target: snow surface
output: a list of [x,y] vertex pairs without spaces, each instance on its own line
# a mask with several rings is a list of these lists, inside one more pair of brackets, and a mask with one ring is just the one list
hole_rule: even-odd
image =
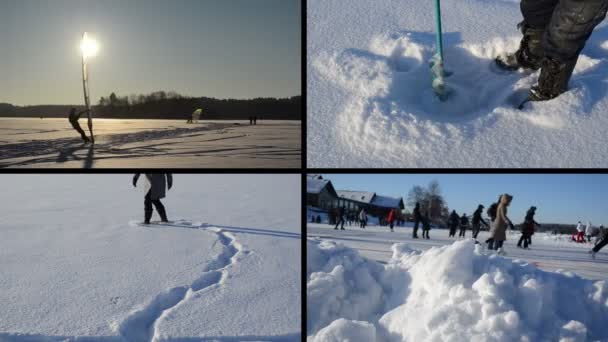
[[[424,252],[417,249],[418,245],[401,236],[396,237],[405,242],[389,245],[390,256],[386,262],[378,262],[362,255],[371,250],[383,250],[387,244],[370,238],[364,246],[364,240],[345,235],[349,230],[325,234],[337,237],[318,238],[316,231],[329,229],[318,225],[309,225],[307,248],[307,341],[559,341],[608,341],[608,333],[605,328],[605,319],[608,315],[608,278],[604,272],[604,280],[590,280],[569,272],[551,272],[542,270],[526,260],[488,254],[470,238],[443,245],[426,247]],[[378,227],[372,227],[373,231],[365,232],[371,236],[380,235]],[[608,269],[608,257],[602,261],[604,270]],[[441,234],[436,230],[431,230],[431,236]],[[533,246],[543,252],[544,248],[537,247],[537,238]],[[426,244],[438,242],[427,239]]]
[[[195,168],[203,167],[210,168],[224,167],[229,168],[263,167],[294,168],[301,167],[301,125],[299,121],[261,121],[255,126],[248,125],[248,121],[213,121],[205,120],[195,124],[187,124],[185,120],[150,120],[94,119],[95,145],[85,145],[66,119],[10,118],[0,118],[0,167],[53,168]],[[79,122],[86,131],[86,120]]]
[[608,43],[608,26],[602,24],[596,28],[580,57],[570,84],[570,91],[549,102],[527,105],[523,111],[515,110],[514,105],[536,81],[538,74],[520,72],[505,74],[493,68],[493,58],[500,54],[516,50],[521,36],[515,25],[522,20],[518,1],[490,0],[442,1],[445,67],[454,74],[445,80],[452,93],[447,102],[438,101],[432,90],[428,62],[435,52],[434,15],[433,2],[406,0],[369,1],[365,0],[310,0],[307,13],[308,117],[308,167],[315,167],[578,167],[606,167],[605,156],[608,152],[605,135],[608,125],[608,102],[607,98],[608,62],[606,58]]
[[163,201],[172,224],[142,226],[144,182],[140,180],[139,189],[132,188],[130,175],[44,175],[40,174],[20,175],[0,175],[3,187],[2,205],[3,213],[0,225],[0,341],[216,341],[300,341],[301,332],[301,280],[300,177],[296,175],[174,175],[174,186]]

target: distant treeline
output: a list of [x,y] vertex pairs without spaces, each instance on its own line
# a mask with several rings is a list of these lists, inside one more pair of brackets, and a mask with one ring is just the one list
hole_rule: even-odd
[[[301,106],[301,96],[296,96],[289,98],[258,98],[245,100],[233,99],[219,99],[203,97],[197,98],[182,96],[174,92],[157,91],[146,95],[133,95],[121,97],[113,93],[106,97],[101,97],[98,105],[93,107],[95,117],[108,118],[155,119],[181,119],[186,120],[196,108],[201,108],[203,112],[201,119],[228,120],[247,119],[251,116],[256,116],[262,120],[300,120],[302,115]],[[10,104],[0,103],[0,116],[5,117],[66,117],[71,107],[75,107],[79,110],[83,110],[83,105],[58,105],[14,106]]]

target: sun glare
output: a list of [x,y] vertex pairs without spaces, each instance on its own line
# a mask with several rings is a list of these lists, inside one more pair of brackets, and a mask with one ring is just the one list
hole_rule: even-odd
[[85,35],[82,40],[81,45],[81,52],[84,58],[92,57],[96,55],[98,50],[98,46],[96,40],[92,39],[85,34]]

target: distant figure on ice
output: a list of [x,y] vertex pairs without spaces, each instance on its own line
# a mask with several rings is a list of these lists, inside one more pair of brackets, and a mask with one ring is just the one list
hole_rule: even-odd
[[360,227],[364,230],[367,222],[367,214],[365,210],[365,208],[362,208],[360,213],[359,214]]
[[429,234],[429,232],[431,228],[430,223],[430,219],[428,213],[429,212],[425,212],[422,218],[422,227],[423,231],[422,234],[422,238],[430,239]]
[[76,108],[72,107],[70,111],[69,116],[69,121],[73,128],[80,134],[83,141],[87,143],[91,140],[88,138],[83,130],[80,125],[78,121],[82,114],[83,114],[87,112],[86,110],[78,113],[76,113]]
[[257,125],[257,116],[254,116],[253,119],[253,124],[256,125]]
[[587,242],[591,243],[591,237],[593,236],[594,232],[594,230],[592,226],[590,221],[588,221],[585,230],[585,234],[587,238]]
[[419,225],[422,219],[420,211],[420,206],[419,202],[417,202],[413,211],[414,221],[413,237],[414,239],[418,238],[418,235],[417,234]]
[[608,0],[521,0],[520,4],[523,20],[518,26],[523,34],[518,50],[505,56],[498,56],[495,63],[503,69],[514,70],[521,68],[532,70],[542,69],[537,84],[531,88],[527,101],[543,101],[552,99],[567,91],[569,81],[580,53],[595,27],[605,18],[608,7]]
[[479,204],[478,207],[474,213],[472,217],[471,223],[472,225],[472,234],[474,239],[476,240],[481,228],[481,224],[482,222],[485,226],[489,226],[487,222],[482,218],[482,214],[484,207],[482,204]]
[[531,243],[531,238],[534,233],[535,226],[541,227],[541,225],[534,220],[534,218],[536,207],[532,206],[527,212],[524,221],[522,229],[522,234],[518,242],[517,247],[522,247],[522,241],[523,243],[523,248],[528,250],[528,247]]
[[345,230],[344,226],[345,222],[344,216],[345,214],[345,209],[344,207],[340,207],[338,210],[338,213],[337,222],[334,229],[337,230],[339,225],[341,224],[341,230]]
[[503,194],[500,199],[499,203],[496,210],[496,218],[492,227],[490,234],[491,239],[488,248],[489,250],[496,249],[499,254],[505,254],[502,248],[503,244],[506,239],[506,229],[508,224],[513,230],[513,225],[511,221],[507,216],[507,209],[511,202],[514,197],[508,194]]
[[469,224],[469,220],[466,214],[467,213],[463,213],[460,219],[460,225],[459,238],[461,237],[465,237],[467,227]]
[[593,258],[595,258],[595,254],[601,250],[602,248],[608,244],[608,230],[604,229],[603,225],[600,228],[600,235],[601,239],[596,244],[593,249],[589,251],[589,252]]
[[453,210],[449,217],[448,221],[449,233],[449,237],[455,237],[456,230],[459,225],[460,219],[459,215]]
[[578,243],[584,243],[585,240],[584,235],[585,229],[584,229],[582,224],[581,221],[578,221],[578,223],[576,227],[576,236],[574,237],[573,238],[574,241]]
[[[161,222],[168,222],[165,208],[161,202],[160,199],[164,198],[166,193],[166,188],[171,189],[173,180],[172,179],[172,174],[169,173],[165,174],[145,174],[147,182],[146,187],[146,193],[144,203],[144,211],[145,215],[144,224],[149,224],[153,211],[152,206],[153,204],[161,219]],[[133,178],[133,186],[137,187],[137,182],[140,176],[140,173],[136,173]]]
[[394,209],[391,209],[387,217],[387,221],[389,225],[391,232],[393,232],[394,223],[396,214]]

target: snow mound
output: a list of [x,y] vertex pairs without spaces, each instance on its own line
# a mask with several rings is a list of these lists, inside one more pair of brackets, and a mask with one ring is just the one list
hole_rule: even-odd
[[[388,264],[384,265],[362,258],[357,251],[332,242],[308,240],[307,294],[308,298],[308,341],[359,341],[352,334],[357,331],[366,336],[375,330],[375,337],[366,341],[436,341],[459,340],[486,341],[533,341],[548,340],[575,341],[608,339],[608,332],[604,329],[605,319],[608,315],[608,284],[604,281],[591,281],[574,275],[542,271],[530,264],[492,255],[486,255],[471,241],[458,241],[446,246],[432,248],[424,252],[416,251],[404,244],[392,245],[393,254]],[[373,329],[364,323],[373,325]]]
[[353,342],[364,342],[373,341],[375,338],[375,327],[371,324],[366,322],[347,320],[342,318],[336,320],[319,332],[314,339],[313,342],[342,342],[346,341]]

